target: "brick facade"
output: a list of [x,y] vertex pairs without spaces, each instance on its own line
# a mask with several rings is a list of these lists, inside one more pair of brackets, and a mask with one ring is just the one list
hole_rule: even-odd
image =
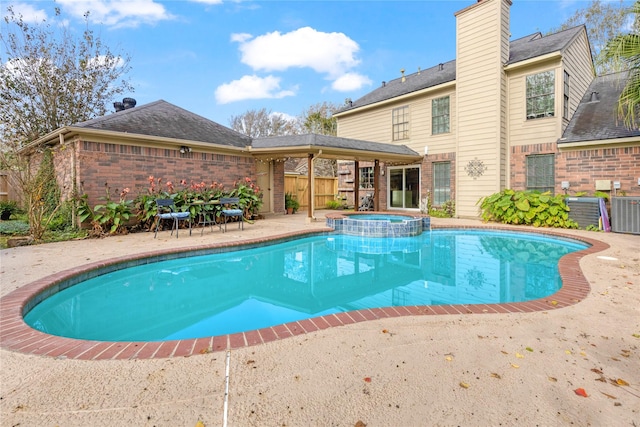
[[[637,182],[640,177],[640,146],[630,146],[626,147],[560,150],[556,143],[546,143],[511,147],[510,166],[510,188],[517,190],[526,190],[526,156],[536,154],[555,154],[555,193],[560,194],[564,192],[561,187],[562,181],[568,181],[570,185],[569,194],[584,192],[591,196],[596,189],[594,184],[598,180],[611,180],[611,194],[625,194],[629,196],[640,196],[640,187]],[[620,189],[614,192],[613,181],[620,182]]]
[[80,194],[88,194],[89,206],[93,206],[105,196],[106,186],[110,189],[112,199],[116,199],[123,188],[129,188],[131,198],[147,190],[149,176],[162,179],[164,183],[171,181],[176,189],[184,188],[180,183],[183,179],[189,184],[203,182],[207,185],[216,182],[223,184],[226,189],[233,188],[234,182],[248,176],[252,178],[256,176],[255,160],[251,157],[246,157],[194,151],[182,154],[178,149],[169,149],[119,144],[99,143],[88,141],[78,141],[76,145],[77,151],[76,170],[78,171],[76,180]]

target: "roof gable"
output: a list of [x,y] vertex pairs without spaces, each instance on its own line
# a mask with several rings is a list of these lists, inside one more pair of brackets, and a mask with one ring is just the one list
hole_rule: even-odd
[[[439,85],[445,83],[456,81],[456,60],[452,60],[385,83],[367,94],[343,107],[337,114],[398,97],[407,94]],[[515,40],[510,42],[510,56],[506,65],[512,64],[566,49],[582,31],[586,31],[584,25],[576,27],[545,36],[538,32]]]
[[623,124],[619,122],[616,116],[618,101],[620,95],[627,81],[627,73],[623,72],[596,77],[592,82],[577,108],[562,137],[558,142],[559,145],[574,142],[586,142],[640,136],[640,130],[627,129]]
[[171,138],[224,145],[244,148],[251,144],[251,138],[203,117],[176,106],[163,100],[159,100],[151,103],[121,111],[76,124],[72,127],[88,129],[101,130],[158,137]]

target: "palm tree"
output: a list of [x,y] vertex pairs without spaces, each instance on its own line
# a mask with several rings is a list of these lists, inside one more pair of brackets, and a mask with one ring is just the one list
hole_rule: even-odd
[[627,34],[622,34],[615,37],[608,42],[604,50],[607,58],[618,60],[625,64],[628,71],[628,78],[625,86],[621,93],[618,103],[618,117],[624,121],[625,126],[631,129],[638,129],[639,120],[637,115],[640,111],[640,35],[638,31],[638,20],[640,16],[640,0],[638,0],[626,11],[629,15],[634,14],[634,22],[631,32]]

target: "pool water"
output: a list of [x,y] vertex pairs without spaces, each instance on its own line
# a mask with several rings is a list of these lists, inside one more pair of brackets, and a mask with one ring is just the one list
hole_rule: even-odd
[[252,330],[328,314],[376,307],[517,302],[543,298],[556,292],[561,286],[557,267],[559,259],[565,254],[586,248],[586,244],[531,234],[464,230],[434,230],[415,237],[388,239],[358,237],[339,234],[321,235],[256,248],[149,263],[96,276],[46,298],[25,315],[25,321],[34,328],[50,334],[74,338],[107,341],[156,341],[205,337]]

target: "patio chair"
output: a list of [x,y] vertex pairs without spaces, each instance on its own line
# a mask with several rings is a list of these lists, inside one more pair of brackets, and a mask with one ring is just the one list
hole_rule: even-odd
[[157,209],[156,218],[157,218],[154,238],[156,238],[159,226],[162,220],[172,220],[172,227],[171,236],[173,233],[174,228],[176,232],[176,238],[178,238],[179,221],[188,221],[190,234],[191,234],[191,229],[190,212],[177,212],[173,199],[156,199],[156,205]]
[[[227,223],[229,218],[238,218],[239,223],[238,226],[239,229],[244,227],[243,213],[243,209],[239,205],[239,197],[228,197],[220,199],[220,204],[222,207],[221,211],[221,215],[224,220],[224,230],[226,233],[227,227]],[[222,223],[220,226],[222,230]]]
[[374,205],[374,203],[373,198],[371,194],[367,194],[367,195],[363,197],[359,206],[358,210],[361,211],[373,211]]

